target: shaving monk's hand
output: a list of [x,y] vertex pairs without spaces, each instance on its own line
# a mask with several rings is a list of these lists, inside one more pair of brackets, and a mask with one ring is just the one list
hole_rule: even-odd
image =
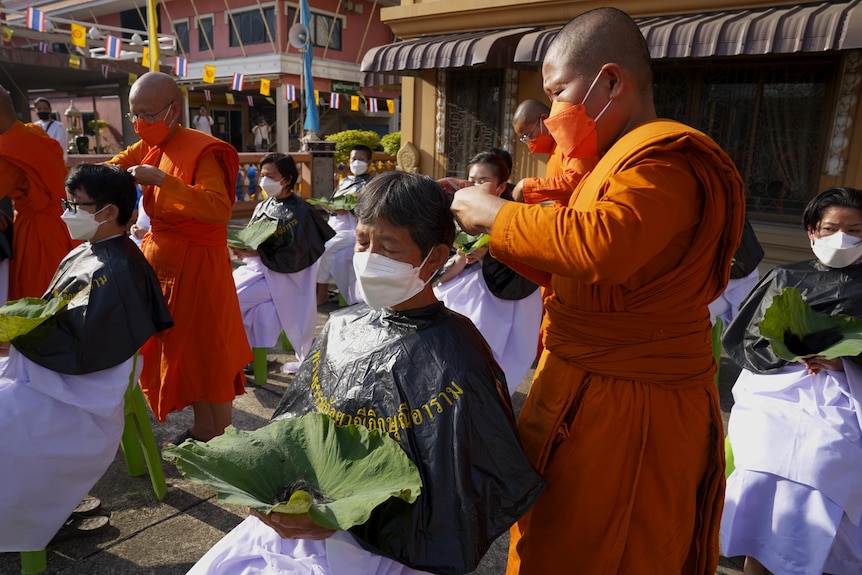
[[148,165],[136,165],[131,167],[127,170],[135,179],[137,183],[144,186],[151,185],[161,186],[166,174],[157,167]]
[[287,514],[275,512],[264,515],[252,509],[249,509],[250,514],[256,517],[269,527],[276,531],[279,536],[286,539],[298,539],[321,540],[326,539],[333,535],[335,531],[321,526],[315,523],[307,513],[299,514]]
[[461,189],[454,194],[451,210],[462,229],[469,234],[474,235],[480,233],[489,233],[498,212],[508,201],[498,197],[492,184],[486,183]]
[[812,356],[814,357],[803,358],[798,361],[805,365],[810,375],[816,375],[822,371],[844,371],[843,362],[841,358],[837,358],[829,360],[819,356]]
[[514,201],[524,203],[523,186],[524,180],[520,180],[514,187],[512,191],[512,196]]

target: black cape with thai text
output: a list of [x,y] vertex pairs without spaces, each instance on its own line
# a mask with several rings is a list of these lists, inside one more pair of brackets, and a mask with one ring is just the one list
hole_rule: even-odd
[[277,408],[273,418],[293,417],[315,410],[329,413],[340,424],[358,423],[385,431],[397,440],[419,470],[423,482],[422,493],[413,505],[394,498],[376,509],[367,523],[349,530],[363,547],[417,569],[443,574],[463,574],[474,570],[491,543],[517,520],[537,498],[545,483],[523,455],[516,433],[510,400],[502,373],[484,339],[468,319],[438,304],[406,312],[375,310],[360,304],[333,313]]
[[831,268],[815,260],[811,260],[775,267],[766,274],[740,305],[739,311],[726,330],[722,342],[725,350],[738,366],[756,373],[771,373],[783,368],[788,362],[778,357],[773,351],[768,341],[761,334],[758,326],[775,297],[783,288],[790,287],[798,289],[806,303],[819,313],[851,315],[862,318],[862,265],[839,268]]
[[30,332],[13,340],[12,344],[26,357],[38,365],[63,374],[77,375],[95,372],[118,365],[133,355],[151,335],[174,325],[164,299],[156,274],[139,249],[127,236],[119,236],[92,244],[85,242],[71,251],[61,262],[43,299],[63,297],[71,300],[68,306]]
[[316,262],[325,250],[325,243],[336,234],[320,214],[309,206],[304,200],[293,193],[283,199],[270,198],[256,206],[249,224],[264,219],[277,221],[277,228],[273,235],[257,248],[262,263],[268,268],[278,273],[295,273],[307,268]]

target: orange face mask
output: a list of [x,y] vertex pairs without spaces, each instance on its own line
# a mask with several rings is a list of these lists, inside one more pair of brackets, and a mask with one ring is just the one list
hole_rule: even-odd
[[555,144],[554,138],[549,134],[545,134],[543,133],[525,142],[532,154],[552,154]]
[[597,142],[596,123],[610,106],[612,99],[608,102],[594,120],[587,115],[585,103],[602,72],[598,73],[580,104],[556,101],[552,103],[550,115],[544,123],[564,156],[574,158],[591,158],[597,156]]

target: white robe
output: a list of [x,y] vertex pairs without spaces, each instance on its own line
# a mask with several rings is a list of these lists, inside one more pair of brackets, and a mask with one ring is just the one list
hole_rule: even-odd
[[115,367],[80,376],[66,375],[43,368],[24,357],[13,346],[0,376],[0,473],[0,552],[34,551],[44,549],[83,498],[114,461],[124,426],[124,396],[132,367],[132,357]]
[[542,302],[540,288],[522,300],[507,300],[496,297],[489,290],[482,274],[481,264],[465,267],[455,278],[434,287],[434,292],[446,307],[468,317],[473,323],[488,343],[495,359],[504,371],[510,396],[516,391],[535,360],[542,317]]
[[186,575],[427,575],[427,572],[415,570],[393,560],[365,550],[347,532],[339,532],[324,540],[282,539],[277,533],[255,517],[250,516],[224,537],[197,562]]
[[328,224],[337,234],[325,243],[325,251],[318,261],[319,265],[316,283],[323,284],[335,283],[348,306],[362,301],[358,288],[352,261],[356,239],[356,218],[350,212],[329,214]]
[[716,316],[723,320],[723,324],[726,328],[737,313],[741,303],[752,289],[757,285],[760,276],[758,270],[756,269],[743,278],[734,279],[730,279],[725,289],[720,296],[709,305],[711,320],[714,324]]
[[282,330],[292,345],[298,360],[302,361],[312,346],[317,320],[316,291],[317,262],[297,273],[281,273],[271,270],[264,265],[259,257],[246,257],[244,265],[236,269],[233,274],[245,329],[251,348],[269,348],[275,346]]
[[721,529],[722,552],[728,556],[752,555],[777,575],[819,575],[826,572],[836,575],[862,574],[862,432],[862,369],[845,359],[845,372],[823,372],[811,377],[800,363],[789,365],[777,374],[759,375],[743,370],[733,389],[735,402],[729,422],[729,434],[734,456],[735,470],[728,479]]

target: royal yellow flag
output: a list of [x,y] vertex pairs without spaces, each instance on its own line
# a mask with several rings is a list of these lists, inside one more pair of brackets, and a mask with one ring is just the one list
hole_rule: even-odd
[[315,88],[314,92],[315,104],[319,106],[320,105],[319,98],[319,90],[316,90]]
[[14,32],[12,28],[6,26],[2,26],[0,29],[0,36],[4,42],[10,42],[13,36]]
[[86,48],[87,44],[87,31],[85,26],[80,24],[74,23],[70,23],[71,33],[71,43],[75,46]]
[[353,95],[351,95],[350,100],[350,107],[351,111],[358,111],[359,109],[359,105],[360,101],[359,96]]
[[150,67],[149,63],[150,61],[150,54],[149,47],[144,45],[143,49],[142,62],[142,66],[146,68]]
[[214,84],[215,80],[216,72],[216,67],[213,65],[205,65],[203,75],[203,83]]
[[391,115],[395,113],[395,107],[394,100],[392,99],[387,99],[386,102],[387,107],[388,111]]
[[270,80],[266,79],[261,79],[260,88],[260,94],[264,96],[270,96]]
[[187,98],[188,96],[189,89],[187,85],[181,85],[180,88],[182,95]]
[[131,86],[135,83],[138,78],[138,75],[133,73],[129,73],[128,78],[128,85]]
[[70,67],[72,68],[79,69],[81,65],[81,60],[80,56],[74,54],[70,54],[68,62]]
[[225,96],[227,103],[227,104],[232,105],[235,103],[234,99],[234,95],[231,93],[226,93]]

